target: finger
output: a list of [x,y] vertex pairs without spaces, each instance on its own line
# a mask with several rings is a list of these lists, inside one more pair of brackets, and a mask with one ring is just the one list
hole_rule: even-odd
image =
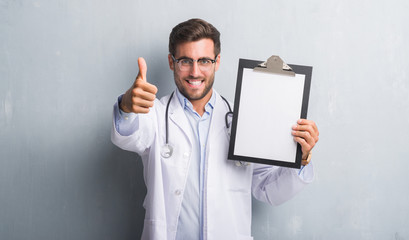
[[[152,92],[146,91],[142,88],[141,87],[137,87],[132,90],[132,97],[140,98],[146,100],[150,101],[154,101],[156,97],[156,91]],[[156,90],[156,86],[153,85],[155,88]]]
[[147,81],[146,76],[147,69],[147,65],[145,59],[141,57],[138,58],[138,62],[139,72],[137,78],[141,79],[145,82]]
[[150,110],[150,108],[146,107],[144,107],[136,105],[132,105],[132,111],[135,113],[148,113]]
[[309,153],[312,149],[312,148],[305,140],[305,139],[298,137],[294,137],[294,140],[301,145],[302,151],[302,158],[305,159]]
[[291,128],[295,131],[305,131],[309,133],[317,143],[318,140],[318,134],[319,134],[314,128],[312,125],[295,125]]
[[152,94],[156,94],[158,90],[156,86],[147,82],[145,82],[142,80],[137,82],[136,81],[135,87],[138,88],[142,89],[144,91]]
[[297,125],[293,126],[293,130],[308,131],[310,132],[316,142],[318,142],[319,138],[319,132],[317,127],[314,121],[309,120],[305,119],[300,119],[296,122],[300,125]]
[[293,136],[303,138],[309,145],[313,147],[314,146],[316,142],[314,138],[312,137],[308,131],[292,131],[292,134]]
[[134,97],[133,100],[133,105],[139,106],[144,108],[148,108],[153,107],[154,103],[154,101],[151,101],[143,99],[138,97]]
[[319,134],[319,132],[317,127],[314,121],[305,119],[300,119],[296,122],[300,125],[308,125],[312,126],[315,132],[317,132],[318,136]]

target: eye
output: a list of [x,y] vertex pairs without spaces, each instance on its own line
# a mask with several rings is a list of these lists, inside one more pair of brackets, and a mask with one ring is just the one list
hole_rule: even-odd
[[211,60],[207,59],[200,59],[199,58],[198,63],[202,65],[207,65],[211,63]]
[[183,65],[191,65],[192,64],[192,60],[190,59],[184,58],[186,59],[180,59],[179,62]]

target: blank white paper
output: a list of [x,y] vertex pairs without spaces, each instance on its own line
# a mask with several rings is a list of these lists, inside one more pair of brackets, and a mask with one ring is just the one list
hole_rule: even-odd
[[296,74],[295,77],[254,71],[254,69],[244,68],[243,73],[236,132],[234,155],[276,160],[295,163],[296,157],[297,144],[294,140],[292,134],[292,127],[301,116],[301,112],[305,79],[305,75],[300,74]]

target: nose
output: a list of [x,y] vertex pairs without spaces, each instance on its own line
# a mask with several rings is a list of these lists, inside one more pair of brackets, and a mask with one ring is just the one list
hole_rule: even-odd
[[200,72],[199,66],[197,62],[198,61],[194,61],[192,64],[190,71],[190,75],[194,77],[199,76]]

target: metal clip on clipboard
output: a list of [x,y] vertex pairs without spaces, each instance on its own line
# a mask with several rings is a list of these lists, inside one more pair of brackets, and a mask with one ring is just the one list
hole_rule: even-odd
[[267,61],[260,64],[256,67],[254,69],[255,71],[259,71],[271,73],[280,74],[290,76],[295,76],[295,72],[278,56],[274,55],[272,55]]

